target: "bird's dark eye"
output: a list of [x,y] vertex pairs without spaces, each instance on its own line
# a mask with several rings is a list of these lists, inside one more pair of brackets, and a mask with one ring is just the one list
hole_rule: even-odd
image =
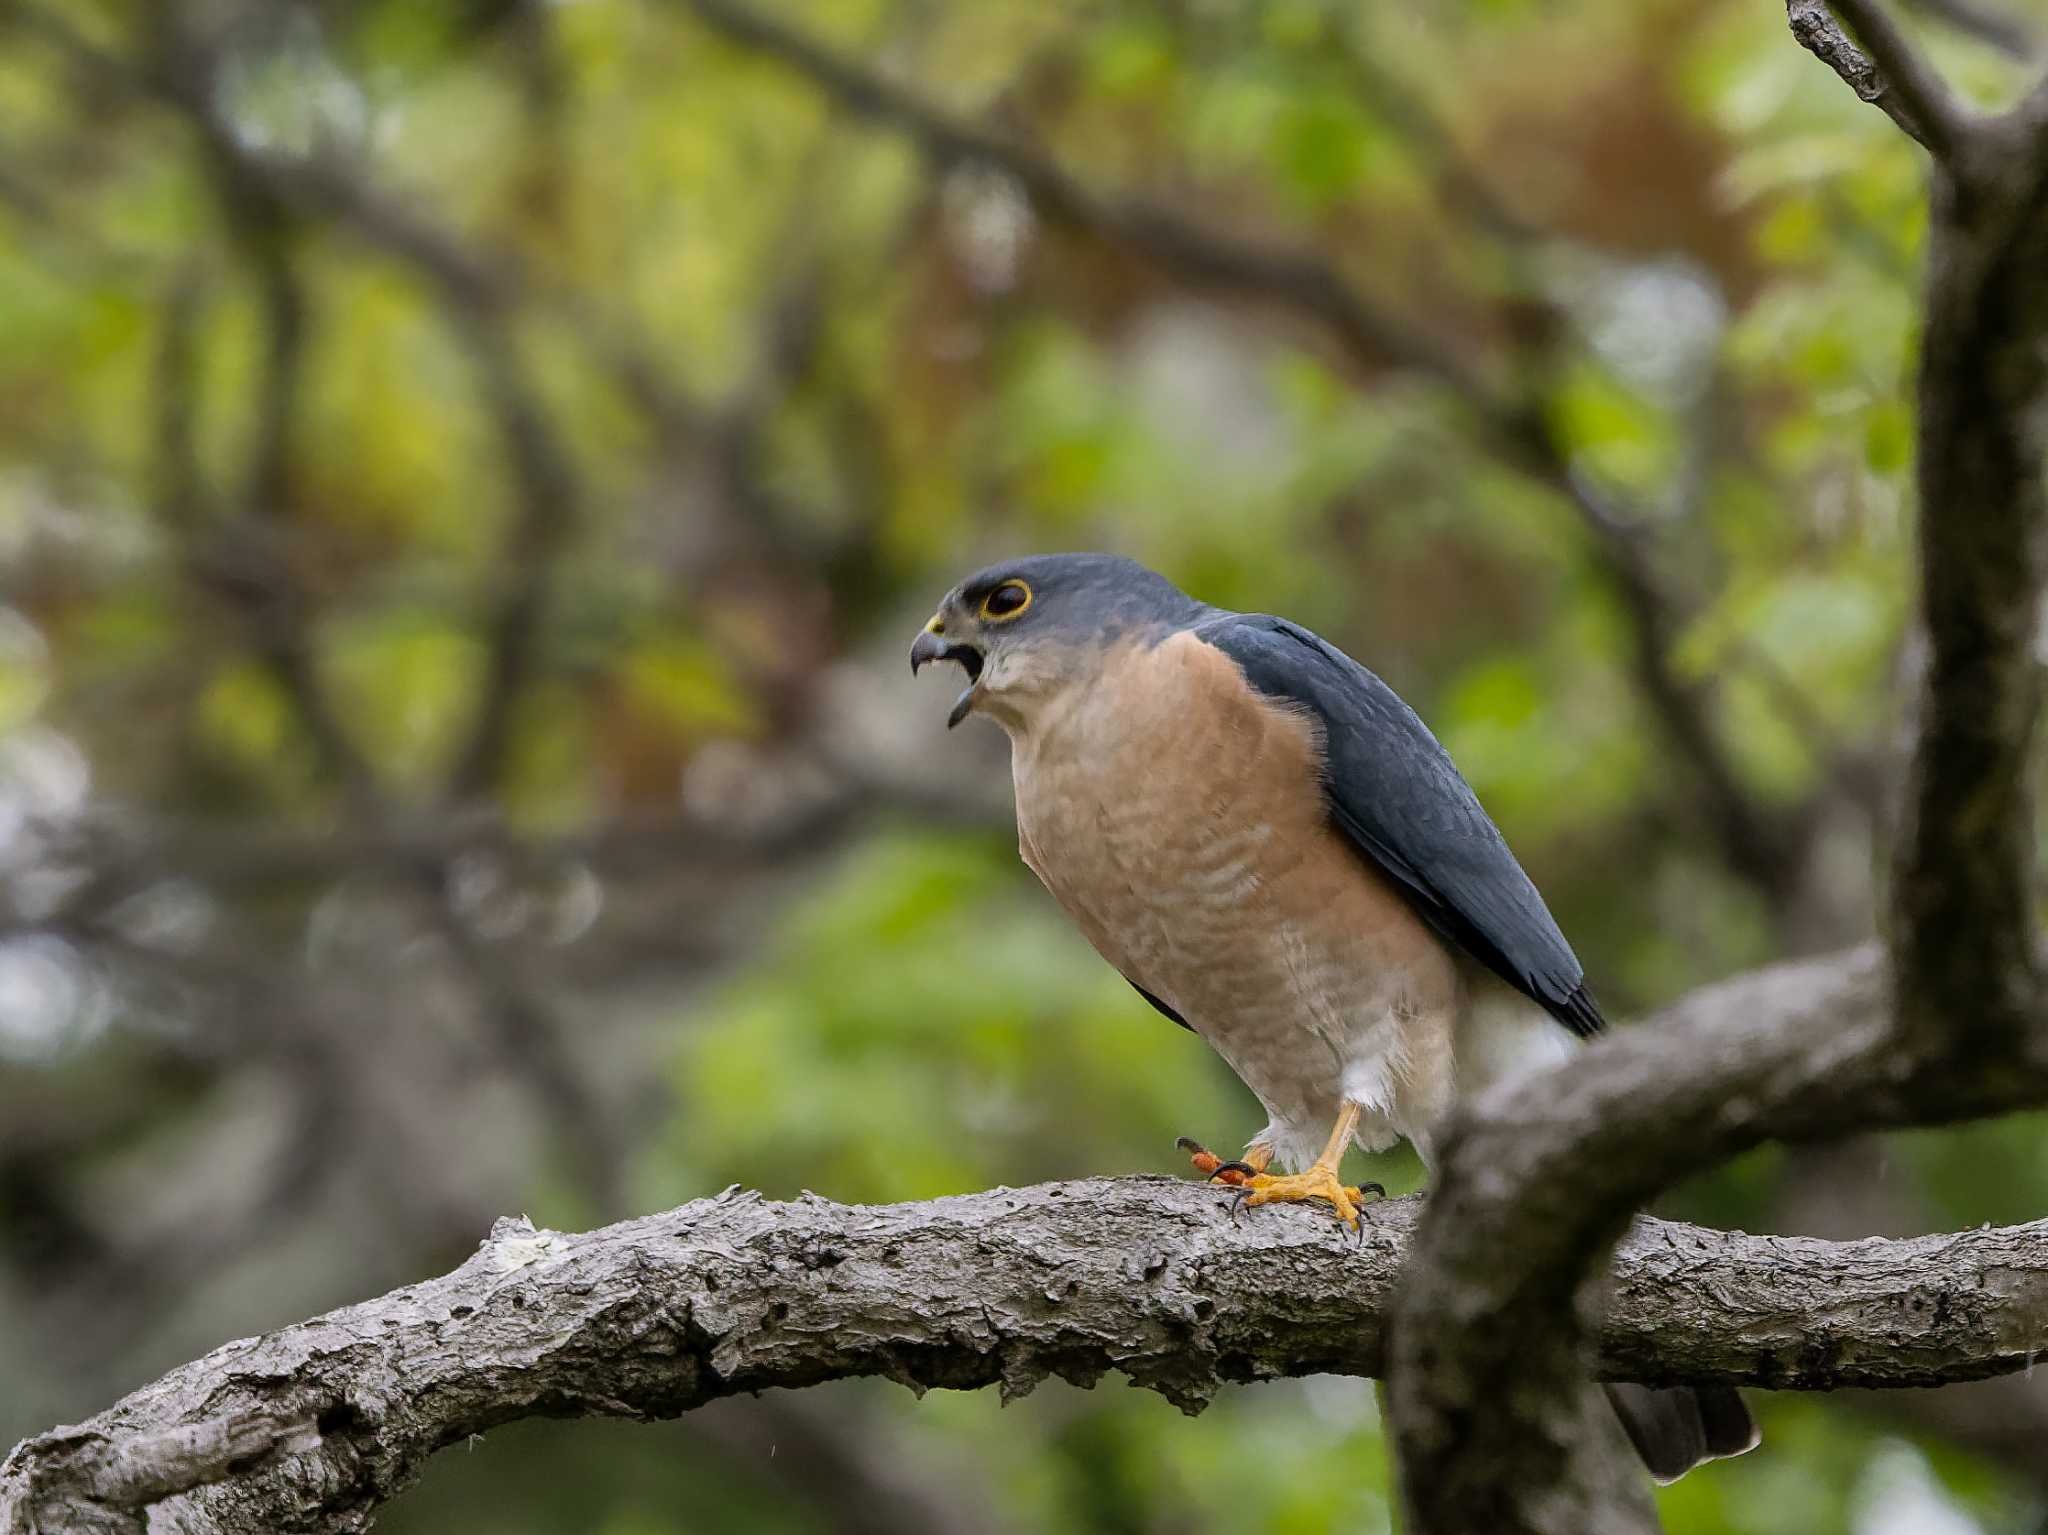
[[984,597],[980,609],[982,617],[993,620],[1003,620],[1016,617],[1028,607],[1032,599],[1031,589],[1023,581],[1013,580],[1004,582],[993,589]]

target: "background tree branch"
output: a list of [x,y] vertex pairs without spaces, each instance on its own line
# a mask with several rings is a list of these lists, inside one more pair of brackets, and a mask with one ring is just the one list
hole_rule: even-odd
[[1997,4],[1973,0],[1913,0],[1913,9],[1928,15],[2010,57],[2025,62],[2036,56],[2040,41],[2033,26],[2024,16],[2014,14]]
[[[1681,674],[1671,654],[1687,615],[1656,569],[1646,532],[1654,519],[1578,467],[1558,430],[1553,402],[1532,386],[1505,387],[1494,375],[1541,377],[1551,360],[1538,354],[1500,368],[1445,344],[1360,286],[1343,263],[1311,248],[1259,243],[1142,198],[1095,189],[1049,155],[985,125],[964,120],[904,85],[740,0],[684,0],[686,7],[722,36],[786,64],[845,109],[904,133],[937,167],[971,163],[1011,177],[1043,217],[1129,247],[1190,283],[1238,293],[1298,314],[1324,328],[1361,374],[1403,369],[1446,389],[1479,428],[1482,441],[1504,466],[1531,479],[1574,510],[1629,624],[1637,680],[1650,714],[1697,787],[1705,817],[1730,868],[1780,907],[1792,904],[1814,817],[1765,806],[1749,787],[1714,718],[1708,689]],[[1528,255],[1541,237],[1453,174],[1467,201],[1481,201],[1480,228]],[[1433,136],[1415,100],[1396,90],[1383,105],[1409,135]]]
[[1944,81],[1886,7],[1885,0],[1830,0],[1831,6],[1848,25],[1868,55],[1868,64],[1880,84],[1881,100],[1895,100],[1902,115],[1894,118],[1911,133],[1939,159],[1954,154],[1968,127],[1964,112]]
[[[1861,99],[1878,107],[1903,131],[1932,151],[1944,140],[1944,128],[1924,120],[1921,104],[1910,98],[1845,31],[1826,0],[1787,0],[1788,23],[1795,39],[1838,74]],[[1905,48],[1894,28],[1883,35]],[[1891,26],[1887,17],[1881,25]]]

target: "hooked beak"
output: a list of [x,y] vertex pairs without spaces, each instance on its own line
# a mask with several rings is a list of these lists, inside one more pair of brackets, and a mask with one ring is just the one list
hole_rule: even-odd
[[938,627],[939,620],[935,619],[918,637],[911,648],[910,661],[914,676],[930,661],[950,661],[958,663],[967,674],[969,685],[958,697],[948,717],[947,724],[949,729],[958,725],[974,707],[975,684],[979,681],[984,659],[980,650],[971,645],[946,641]]

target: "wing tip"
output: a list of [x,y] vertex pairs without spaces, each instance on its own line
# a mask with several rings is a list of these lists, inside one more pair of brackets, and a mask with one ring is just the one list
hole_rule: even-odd
[[1574,986],[1558,1005],[1553,1008],[1554,1015],[1575,1034],[1583,1038],[1589,1038],[1605,1031],[1606,1023],[1597,1003],[1584,983],[1580,982]]

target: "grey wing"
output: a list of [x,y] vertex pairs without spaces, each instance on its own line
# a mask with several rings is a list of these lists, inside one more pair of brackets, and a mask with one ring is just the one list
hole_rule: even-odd
[[1536,1002],[1577,1035],[1590,1036],[1605,1026],[1578,961],[1539,894],[1442,746],[1409,707],[1376,675],[1306,629],[1270,616],[1231,614],[1205,621],[1192,632],[1233,659],[1258,691],[1309,710],[1325,730],[1325,789],[1333,821],[1399,888],[1428,925]]

